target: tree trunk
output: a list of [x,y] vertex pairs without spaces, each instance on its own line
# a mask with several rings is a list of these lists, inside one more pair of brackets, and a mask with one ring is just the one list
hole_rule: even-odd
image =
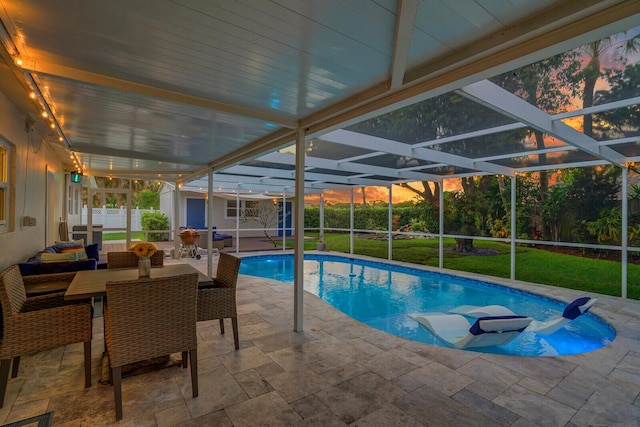
[[277,245],[273,238],[270,236],[267,230],[264,230],[264,233],[265,235],[274,246],[275,247],[277,247]]
[[473,244],[473,239],[460,239],[456,238],[456,243],[455,252],[458,253],[466,253],[464,254],[472,253],[474,249]]

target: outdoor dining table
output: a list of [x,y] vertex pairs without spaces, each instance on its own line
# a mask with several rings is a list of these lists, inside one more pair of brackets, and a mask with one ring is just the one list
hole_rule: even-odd
[[[127,268],[96,270],[86,270],[78,271],[75,276],[64,295],[65,300],[71,300],[91,298],[91,297],[106,296],[106,282],[119,281],[134,280],[138,278],[138,267],[133,268]],[[199,286],[210,285],[213,283],[213,279],[202,273],[190,264],[180,263],[178,264],[168,264],[161,266],[151,268],[151,278],[168,277],[197,272]]]
[[[135,268],[126,268],[78,271],[65,293],[64,300],[73,300],[97,297],[106,298],[106,282],[133,280],[139,278],[139,269]],[[202,273],[190,264],[179,264],[168,264],[151,268],[150,278],[155,278],[175,276],[197,272],[199,286],[213,285],[213,279]],[[123,377],[133,372],[152,370],[170,366],[180,365],[181,363],[172,363],[168,356],[147,361],[143,361],[139,364],[134,364],[123,369]],[[101,378],[100,382],[106,384],[110,382],[108,356],[105,343],[105,350],[103,354]]]

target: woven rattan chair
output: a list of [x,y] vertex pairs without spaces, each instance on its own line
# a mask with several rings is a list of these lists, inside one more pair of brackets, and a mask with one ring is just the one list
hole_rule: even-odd
[[235,349],[239,350],[239,343],[236,302],[236,285],[241,259],[226,253],[222,252],[219,257],[216,276],[213,285],[209,287],[200,287],[198,293],[198,321],[202,321],[219,319],[221,332],[224,335],[224,319],[231,317],[234,337]]
[[0,408],[3,404],[7,386],[10,367],[13,359],[12,379],[17,376],[21,355],[48,350],[78,342],[84,342],[85,387],[91,387],[91,349],[92,327],[92,308],[89,301],[64,301],[64,293],[60,293],[31,297],[26,296],[24,283],[18,266],[14,265],[0,272],[0,301],[2,312],[2,339],[0,343]]
[[[113,251],[107,253],[107,269],[116,268],[133,268],[138,266],[139,259],[137,255],[130,251],[122,252]],[[164,250],[157,250],[150,258],[152,266],[162,266],[164,262]]]
[[77,272],[67,272],[65,273],[57,273],[34,275],[22,276],[23,283],[28,297],[51,293],[64,292],[73,280]]
[[197,362],[196,305],[198,281],[197,272],[183,275],[161,278],[152,278],[106,283],[107,304],[105,306],[105,337],[110,364],[113,383],[117,421],[122,419],[122,398],[121,387],[122,367],[125,365],[171,354],[182,352],[183,367],[187,368],[187,352],[191,360],[191,373],[193,397],[198,397]]

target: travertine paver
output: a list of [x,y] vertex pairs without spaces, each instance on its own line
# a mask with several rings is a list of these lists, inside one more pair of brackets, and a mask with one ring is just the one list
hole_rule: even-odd
[[[563,357],[514,357],[442,348],[397,338],[368,327],[344,315],[312,295],[306,293],[304,310],[305,332],[293,332],[292,286],[264,279],[239,276],[238,303],[241,349],[235,352],[230,323],[222,336],[217,321],[198,323],[200,397],[192,399],[189,369],[172,368],[123,379],[124,426],[196,426],[205,425],[228,426],[280,425],[367,426],[479,426],[508,425],[520,427],[545,425],[570,427],[592,425],[625,426],[640,424],[640,303],[602,295],[592,311],[613,324],[619,336],[603,349],[585,354]],[[94,321],[93,360],[93,387],[83,389],[82,344],[22,357],[19,378],[10,379],[4,406],[0,411],[0,424],[53,410],[55,426],[115,425],[112,387],[98,383],[103,339],[102,318]],[[516,282],[513,286],[570,301],[581,294],[574,291]],[[206,260],[184,260],[206,272]]]

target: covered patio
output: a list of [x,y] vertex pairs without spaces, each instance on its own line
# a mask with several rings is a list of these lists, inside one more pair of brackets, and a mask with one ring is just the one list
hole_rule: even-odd
[[[304,196],[337,189],[349,192],[369,186],[388,187],[390,200],[393,185],[421,181],[439,185],[440,231],[432,233],[443,239],[443,196],[445,180],[495,175],[511,182],[511,229],[504,241],[510,245],[514,264],[516,245],[530,242],[515,235],[516,176],[528,172],[611,165],[621,171],[622,243],[611,247],[622,254],[621,293],[625,297],[628,251],[639,251],[627,239],[627,179],[640,155],[637,128],[624,128],[629,134],[590,135],[574,120],[637,108],[640,94],[633,93],[595,105],[571,105],[562,111],[549,111],[495,81],[495,77],[590,43],[638,29],[640,5],[637,1],[600,1],[548,0],[535,2],[501,1],[364,1],[355,5],[338,1],[282,2],[135,1],[110,3],[31,0],[0,0],[0,147],[2,154],[0,236],[0,266],[8,267],[56,240],[58,222],[76,214],[80,189],[71,179],[70,172],[93,176],[164,180],[175,184],[176,193],[206,189],[208,224],[213,224],[213,194],[220,191],[229,197],[250,192],[295,201],[293,230],[304,230]],[[638,423],[640,303],[602,295],[593,311],[617,328],[616,340],[601,350],[576,356],[535,358],[506,357],[446,349],[400,339],[357,323],[303,290],[303,231],[295,234],[296,281],[293,286],[242,275],[238,284],[241,349],[235,352],[230,336],[220,336],[216,321],[198,324],[201,395],[191,399],[187,370],[169,369],[124,380],[125,418],[120,424],[143,425],[629,425]],[[113,423],[112,390],[104,385],[82,389],[81,344],[24,357],[18,378],[10,382],[0,421],[9,422],[53,410],[55,425],[108,425]],[[474,105],[473,111],[501,117],[494,122],[454,129],[435,126],[436,134],[408,139],[400,127],[366,128],[373,123],[387,124],[388,114],[449,97]],[[511,278],[490,280],[568,301],[581,294],[571,290],[519,282],[513,264]],[[103,341],[102,319],[94,319],[95,379]],[[189,262],[209,276],[215,269],[216,257],[166,261]],[[543,134],[542,145],[511,133]]]

